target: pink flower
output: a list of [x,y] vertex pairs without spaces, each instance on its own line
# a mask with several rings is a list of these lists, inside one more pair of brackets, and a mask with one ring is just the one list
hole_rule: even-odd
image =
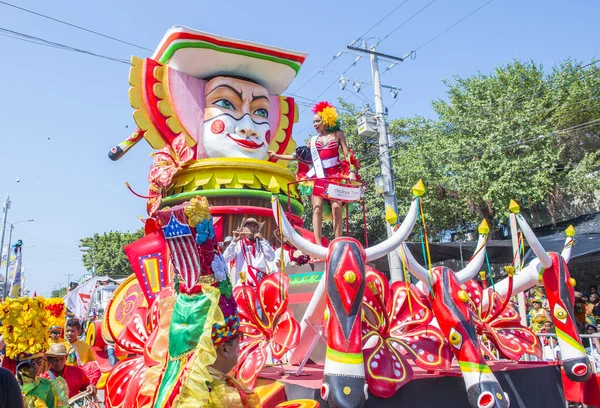
[[164,189],[166,189],[170,186],[173,176],[187,164],[194,157],[194,151],[187,144],[185,136],[182,134],[173,140],[171,147],[167,146],[154,154],[153,163],[150,170],[148,180],[151,184],[155,184]]
[[370,391],[378,397],[387,398],[393,396],[400,387],[412,379],[413,371],[408,359],[412,359],[420,367],[427,370],[449,368],[452,358],[452,354],[441,331],[430,324],[433,314],[429,308],[426,297],[413,285],[408,286],[403,282],[396,282],[391,285],[381,273],[369,270],[366,277],[367,285],[363,300],[363,351],[367,383]]
[[[240,320],[239,331],[243,333],[243,338],[240,344],[239,364],[235,369],[237,378],[252,389],[259,374],[267,362],[269,348],[274,359],[279,360],[290,350],[298,345],[300,338],[300,324],[293,318],[292,311],[288,307],[289,299],[287,294],[289,285],[289,277],[280,273],[275,273],[269,275],[260,282],[256,291],[251,286],[245,285],[235,287],[233,293],[237,303]],[[259,301],[264,318],[260,319],[256,306]]]
[[[503,357],[512,360],[519,360],[525,353],[537,356],[538,358],[542,358],[542,347],[536,335],[529,329],[521,325],[519,315],[513,307],[507,306],[503,309],[505,301],[499,294],[492,289],[488,290],[488,306],[487,311],[483,312],[483,292],[479,283],[471,280],[462,285],[462,289],[466,291],[470,299],[470,304],[474,311],[473,317],[477,333],[486,337],[496,348]],[[481,350],[485,353],[490,354],[485,350]]]

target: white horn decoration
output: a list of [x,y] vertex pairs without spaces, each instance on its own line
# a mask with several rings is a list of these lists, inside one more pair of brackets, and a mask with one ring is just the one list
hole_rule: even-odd
[[[429,283],[428,281],[429,271],[422,266],[417,262],[405,243],[403,243],[402,248],[398,248],[398,251],[404,251],[405,256],[405,260],[408,270],[418,279],[425,284],[427,288]],[[430,283],[433,284],[433,282]]]
[[517,214],[516,218],[519,225],[524,235],[528,242],[530,247],[533,251],[539,260],[541,264],[544,268],[549,268],[552,266],[552,262],[550,258],[545,251],[543,247],[535,235],[530,227],[521,214]]
[[564,246],[561,255],[567,264],[569,261],[571,256],[572,248],[574,244],[574,239],[575,231],[572,225],[565,231],[566,235],[566,238]]
[[406,216],[399,229],[389,238],[379,244],[365,249],[367,262],[369,262],[381,258],[399,247],[406,239],[410,234],[416,221],[418,213],[418,209],[417,198],[414,198],[407,215]]
[[323,247],[324,246],[314,244],[301,236],[296,232],[289,222],[284,212],[279,203],[277,196],[273,196],[272,201],[272,208],[275,220],[279,224],[279,220],[277,214],[278,209],[282,216],[282,224],[284,225],[278,225],[284,235],[291,243],[295,247],[301,251],[317,259],[325,260],[327,255],[327,248]]
[[464,283],[474,277],[480,269],[482,264],[485,259],[486,250],[485,248],[487,241],[487,239],[485,235],[480,234],[478,241],[477,246],[474,253],[476,253],[475,257],[466,265],[466,267],[455,273],[456,277],[460,284]]

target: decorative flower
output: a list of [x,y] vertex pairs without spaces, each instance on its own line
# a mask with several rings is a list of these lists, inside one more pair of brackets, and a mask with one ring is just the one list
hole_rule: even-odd
[[215,236],[212,216],[208,219],[205,219],[200,223],[196,225],[196,242],[201,245],[205,243],[208,239],[213,240]]
[[206,198],[201,196],[197,196],[191,199],[189,204],[184,208],[184,212],[188,218],[188,223],[190,226],[195,228],[197,225],[205,220],[207,220],[211,217],[210,212],[210,207]]
[[479,283],[471,280],[460,286],[468,293],[470,300],[470,304],[475,312],[473,318],[478,335],[484,335],[492,343],[503,357],[512,360],[519,360],[525,353],[542,358],[542,349],[539,340],[531,330],[521,325],[519,315],[515,309],[505,304],[505,300],[496,291],[488,290],[488,310],[484,312],[482,307],[483,301],[483,292]]
[[[289,277],[280,273],[275,273],[269,275],[260,282],[256,291],[252,287],[245,285],[235,287],[233,293],[237,303],[240,320],[239,331],[243,333],[243,338],[240,344],[239,364],[235,369],[237,378],[246,384],[249,388],[253,388],[259,373],[267,362],[268,351],[269,347],[274,360],[279,360],[290,350],[298,345],[300,338],[300,324],[293,318],[292,311],[288,307],[289,298],[287,294],[289,285]],[[265,321],[259,317],[256,306],[259,301]]]
[[49,313],[48,317],[49,327],[59,326],[60,327],[64,327],[66,318],[66,307],[63,298],[50,298],[46,300],[46,309]]
[[226,263],[222,254],[218,253],[215,253],[215,256],[211,264],[212,269],[216,280],[218,282],[224,281],[228,276],[228,268]]
[[166,189],[170,186],[173,176],[187,164],[193,158],[194,150],[187,146],[187,142],[184,133],[173,140],[171,147],[167,146],[154,154],[153,164],[151,167],[148,180],[151,184],[156,184],[161,187]]
[[6,299],[0,309],[0,334],[3,335],[6,343],[6,355],[12,359],[17,359],[20,354],[36,354],[47,349],[48,345],[49,312],[46,309],[45,299],[42,297],[35,298],[24,297],[16,299]]
[[327,102],[323,101],[316,104],[313,109],[313,113],[318,114],[321,118],[323,123],[328,131],[332,131],[339,130],[340,126],[339,119],[337,111],[334,106]]
[[394,395],[401,386],[411,380],[414,372],[406,359],[412,359],[420,367],[427,370],[449,368],[452,358],[452,354],[441,331],[430,324],[434,315],[427,305],[426,297],[412,284],[407,288],[405,282],[394,282],[391,286],[381,273],[369,269],[366,276],[367,288],[364,293],[363,304],[363,349],[366,377],[369,390],[375,395],[382,398],[388,398]]

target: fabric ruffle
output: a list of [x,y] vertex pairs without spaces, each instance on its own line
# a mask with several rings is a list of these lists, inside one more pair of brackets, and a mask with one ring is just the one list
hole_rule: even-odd
[[225,325],[223,313],[219,307],[220,294],[219,290],[211,286],[202,286],[203,294],[210,300],[211,304],[205,321],[203,333],[202,334],[192,356],[187,364],[187,368],[181,381],[181,390],[178,396],[173,402],[173,407],[186,408],[196,408],[204,406],[208,404],[210,398],[210,394],[207,383],[211,383],[213,379],[207,368],[216,361],[217,355],[212,339],[212,329],[214,324]]

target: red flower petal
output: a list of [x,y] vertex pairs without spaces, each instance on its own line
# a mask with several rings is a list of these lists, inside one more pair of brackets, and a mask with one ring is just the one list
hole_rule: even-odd
[[404,359],[400,353],[379,335],[374,332],[363,340],[363,353],[365,364],[365,372],[369,390],[375,395],[382,398],[389,398],[394,395],[400,387],[412,379],[413,374],[412,367]]

